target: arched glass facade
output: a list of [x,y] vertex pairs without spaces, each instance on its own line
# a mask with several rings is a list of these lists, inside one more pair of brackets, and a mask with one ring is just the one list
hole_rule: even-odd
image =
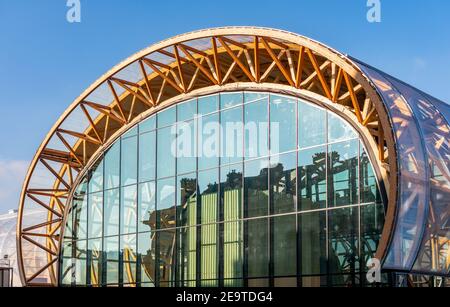
[[[202,97],[178,104],[147,119],[121,136],[95,165],[75,191],[65,229],[60,262],[60,284],[66,286],[139,286],[143,287],[290,286],[347,286],[365,284],[366,262],[374,256],[384,224],[384,209],[374,172],[367,153],[357,132],[344,120],[331,112],[303,100],[292,97],[260,92],[234,92]],[[192,154],[179,155],[184,150]]]

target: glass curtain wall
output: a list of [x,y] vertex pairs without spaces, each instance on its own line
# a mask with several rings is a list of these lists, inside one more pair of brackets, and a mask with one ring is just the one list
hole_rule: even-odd
[[267,93],[237,92],[217,94],[187,101],[150,117],[123,135],[92,168],[75,192],[69,213],[61,252],[60,283],[65,286],[189,287],[294,286],[350,286],[365,285],[366,262],[374,256],[384,223],[384,210],[376,177],[367,153],[358,135],[350,125],[331,112],[300,99]]

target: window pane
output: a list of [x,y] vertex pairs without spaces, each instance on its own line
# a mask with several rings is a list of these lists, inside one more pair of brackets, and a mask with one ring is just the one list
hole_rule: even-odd
[[203,117],[198,119],[198,166],[200,170],[218,167],[219,163],[220,151],[220,127],[219,114],[215,114]]
[[190,227],[188,228],[182,228],[177,230],[178,234],[178,276],[179,286],[184,287],[196,287],[197,263],[197,257],[196,253],[197,249],[197,227]]
[[327,116],[326,111],[320,108],[313,106],[310,104],[300,101],[298,105],[299,111],[298,119],[299,121],[299,147],[302,148],[325,144],[327,140],[326,125],[326,120]]
[[121,186],[131,185],[137,183],[137,155],[138,157],[137,149],[138,151],[137,144],[137,137],[130,137],[132,138],[122,139],[121,170]]
[[73,231],[73,235],[76,240],[82,240],[87,238],[87,228],[88,206],[88,197],[86,193],[87,185],[85,179],[77,189],[74,195],[72,213],[73,211],[73,228],[71,227]]
[[246,221],[247,226],[246,233],[247,231],[248,242],[247,253],[248,277],[265,277],[269,275],[269,242],[268,219],[258,219],[256,220],[250,220]]
[[223,233],[223,251],[224,273],[224,287],[237,287],[242,286],[243,268],[243,262],[244,264],[243,256],[244,252],[243,237],[243,223],[239,221],[237,222],[225,223]]
[[336,142],[356,138],[358,137],[355,131],[352,126],[341,118],[329,112],[328,113],[328,134],[329,142]]
[[120,189],[115,189],[106,191],[105,190],[105,195],[104,218],[104,236],[113,236],[119,234],[120,208]]
[[138,128],[139,127],[135,126],[134,127],[130,129],[122,135],[122,139],[123,139],[131,137],[137,136],[138,132]]
[[297,153],[294,152],[278,156],[271,157],[270,179],[271,191],[271,200],[273,203],[273,211],[275,214],[295,212],[297,208],[296,199],[297,169]]
[[148,283],[154,286],[156,280],[155,277],[156,266],[155,263],[155,253],[156,241],[155,236],[157,235],[153,232],[139,234],[138,239],[138,260],[140,264],[140,282],[144,283]]
[[296,99],[279,96],[271,95],[270,116],[270,150],[271,154],[276,154],[297,149],[297,126],[296,122],[297,112],[297,103]]
[[197,144],[196,135],[197,129],[195,120],[188,122],[181,122],[177,124],[177,174],[183,174],[191,172],[196,171],[197,167]]
[[89,268],[88,277],[90,281],[88,284],[94,286],[100,286],[102,283],[102,239],[97,239],[93,240],[88,240],[88,252],[90,264],[89,262]]
[[171,228],[176,226],[175,222],[175,181],[174,177],[169,179],[161,180],[157,182],[157,213],[159,224],[159,229]]
[[158,131],[157,149],[158,153],[157,160],[157,172],[158,178],[163,178],[173,176],[175,175],[175,154],[172,147],[175,145],[175,137],[171,127],[165,128]]
[[121,252],[123,261],[122,265],[123,269],[122,268],[123,274],[123,284],[136,284],[137,280],[136,263],[137,258],[136,247],[137,247],[136,243],[136,234],[132,235],[121,236]]
[[198,190],[200,196],[199,201],[201,213],[201,223],[203,224],[216,222],[218,219],[218,181],[219,177],[218,173],[218,169],[214,169],[208,171],[200,172],[198,175],[198,182],[199,192]]
[[176,121],[176,107],[172,107],[170,108],[158,113],[157,116],[157,127],[160,128],[169,126],[173,125]]
[[221,113],[221,129],[223,134],[221,138],[221,165],[236,163],[242,161],[243,157],[243,113],[242,107],[230,109]]
[[270,95],[266,93],[254,92],[245,92],[244,95],[244,103],[254,102],[255,101],[260,100],[264,100],[268,101],[269,96]]
[[269,195],[268,186],[268,162],[267,158],[262,160],[250,161],[245,163],[244,203],[246,207],[246,217],[254,217],[265,216],[269,214],[268,205],[268,193]]
[[[300,274],[304,276],[311,275],[327,274],[327,238],[326,211],[316,211],[318,212],[303,213],[298,215],[299,241],[299,253]],[[309,286],[313,287],[321,285],[321,279],[319,276],[318,278],[308,279],[303,278],[304,286]]]
[[371,163],[367,153],[364,148],[362,143],[360,143],[360,150],[361,154],[360,159],[361,196],[361,203],[381,203],[381,197],[380,192],[378,188],[377,179],[375,174]]
[[289,216],[277,217],[273,218],[272,222],[273,224],[273,242],[274,264],[274,275],[283,277],[290,276],[297,276],[297,268],[295,259],[297,259],[297,245],[296,215],[290,215]]
[[121,234],[128,234],[136,232],[137,228],[137,186],[133,185],[134,186],[130,186],[122,188],[121,197]]
[[144,232],[156,229],[156,218],[155,214],[156,210],[156,191],[155,182],[147,182],[149,183],[139,184],[139,203],[138,232]]
[[220,93],[221,109],[224,109],[232,107],[243,103],[243,93],[222,93],[221,95]]
[[326,147],[319,147],[311,149],[299,151],[298,161],[299,169],[298,167],[299,181],[299,210],[304,211],[308,210],[321,209],[326,207],[327,187],[327,182],[326,178],[327,174],[326,166],[327,160]]
[[75,284],[81,286],[86,285],[87,260],[87,241],[76,241],[75,244]]
[[109,149],[105,156],[105,160],[104,164],[105,170],[105,189],[119,188],[120,182],[120,141],[118,141]]
[[154,115],[149,118],[143,121],[143,122],[139,124],[139,133],[143,133],[151,131],[156,129],[156,116]]
[[203,115],[211,113],[218,111],[219,107],[219,95],[214,95],[212,96],[202,97],[198,99],[198,111],[199,115]]
[[239,220],[243,218],[242,206],[243,180],[243,164],[236,164],[238,165],[233,165],[222,167],[220,172],[221,178],[221,190],[220,188],[221,196],[221,200],[223,208],[223,221],[232,221]]
[[353,140],[342,143],[332,144],[329,148],[329,153],[330,177],[328,183],[330,198],[330,202],[329,206],[344,206],[358,203],[358,188],[359,182],[358,177],[359,173],[358,168],[358,140]]
[[182,227],[187,226],[193,226],[197,225],[197,177],[196,173],[187,175],[179,176],[177,180],[177,202],[178,206],[177,210],[178,220],[178,226]]
[[201,249],[201,287],[214,287],[218,286],[217,277],[218,279],[218,224],[213,224],[211,225],[206,225],[201,227],[201,243],[200,241]]
[[[356,207],[352,208],[347,208],[332,210],[329,213],[329,266],[331,274],[347,274],[357,272],[359,269],[358,234],[359,230],[358,223],[358,214],[359,208]],[[332,277],[334,285],[346,285],[355,283],[354,276],[344,275],[337,275]]]
[[106,284],[110,285],[119,283],[119,237],[110,237],[105,239],[105,247],[104,251],[106,260],[106,266],[105,264],[106,270],[105,274],[106,276]]
[[197,113],[197,99],[194,99],[177,105],[177,121],[180,122],[190,120],[194,118],[194,117]]
[[139,182],[143,182],[150,181],[155,179],[156,171],[156,132],[155,131],[140,135],[139,144]]
[[95,164],[92,168],[93,169],[90,173],[89,186],[89,193],[94,193],[99,192],[103,190],[103,159],[99,159],[101,160]]
[[264,99],[252,103],[244,105],[245,111],[245,158],[255,158],[267,156],[269,152],[268,144],[269,140],[269,136],[268,99]]
[[383,229],[384,224],[385,220],[384,207],[383,205],[369,204],[371,205],[363,206],[361,208],[361,252],[362,268],[367,269],[367,264],[370,259],[374,258],[376,253]]
[[88,222],[89,220],[88,229],[88,238],[98,238],[102,236],[103,209],[103,193],[89,194],[89,199]]
[[157,233],[158,238],[159,252],[158,264],[159,272],[159,282],[163,283],[171,281],[175,281],[174,270],[173,270],[175,262],[175,241],[176,229],[166,231],[162,231]]

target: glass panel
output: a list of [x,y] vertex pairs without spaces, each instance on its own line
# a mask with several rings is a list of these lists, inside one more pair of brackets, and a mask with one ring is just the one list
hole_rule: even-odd
[[336,115],[332,114],[333,113],[328,112],[328,134],[329,142],[336,142],[356,138],[358,137],[353,127],[348,123]]
[[269,152],[268,144],[269,140],[269,129],[268,102],[267,98],[256,102],[244,105],[245,111],[245,158],[255,158],[268,156]]
[[119,187],[120,183],[120,141],[118,141],[109,149],[105,156],[105,160],[104,164],[105,170],[105,189],[110,189]]
[[158,178],[164,178],[176,175],[175,174],[175,158],[176,152],[174,152],[175,146],[175,134],[171,127],[169,127],[159,130],[158,129],[157,146],[157,150],[158,154],[157,159],[157,172]]
[[105,195],[104,218],[104,236],[114,236],[119,234],[120,210],[120,190],[118,189],[111,190],[105,191]]
[[73,231],[73,235],[76,240],[82,240],[87,238],[87,228],[88,206],[88,197],[86,194],[87,185],[85,180],[83,180],[82,184],[78,187],[74,195],[72,212],[73,214],[73,228],[71,225],[70,229]]
[[193,119],[194,117],[197,113],[197,99],[194,99],[177,105],[177,120],[178,122],[187,121]]
[[139,182],[143,182],[150,181],[155,179],[156,171],[156,132],[151,132],[144,134],[140,135],[139,144]]
[[250,92],[245,92],[244,95],[244,103],[254,102],[255,101],[260,100],[264,100],[268,101],[269,95],[268,93]]
[[236,163],[242,161],[243,157],[243,132],[244,128],[243,121],[243,113],[242,107],[230,109],[221,113],[221,129],[222,133],[221,142],[221,164],[231,164]]
[[326,125],[327,115],[326,111],[322,109],[301,101],[299,101],[298,108],[299,116],[298,114],[299,128],[299,147],[302,148],[325,144],[327,140]]
[[219,114],[215,114],[203,117],[198,119],[198,167],[200,170],[218,167],[219,163],[220,151],[220,127]]
[[197,248],[197,227],[191,227],[189,228],[182,228],[177,230],[178,236],[178,276],[179,286],[186,287],[196,287],[197,267],[197,258],[196,254]]
[[121,170],[121,186],[131,185],[137,183],[137,166],[138,146],[137,148],[138,141],[137,137],[130,137],[132,138],[122,139]]
[[197,225],[197,177],[196,173],[180,176],[179,176],[177,180],[177,202],[178,206],[177,210],[178,220],[178,226],[182,227],[187,226],[193,226]]
[[218,169],[215,169],[207,171],[201,172],[198,175],[198,186],[199,190],[198,192],[200,196],[199,201],[201,213],[201,223],[204,224],[217,222],[218,218],[218,179],[219,181]]
[[99,192],[103,190],[103,159],[99,159],[101,160],[95,164],[92,168],[93,169],[90,173],[89,186],[89,193],[94,193]]
[[238,164],[234,165],[222,167],[220,172],[221,180],[220,178],[221,186],[220,192],[221,194],[221,204],[223,208],[223,221],[232,221],[239,220],[243,218],[242,206],[243,180],[243,164]]
[[224,223],[223,236],[223,251],[224,273],[224,287],[238,287],[242,286],[243,268],[244,260],[243,253],[244,255],[243,232],[243,226],[242,222],[238,221],[239,222]]
[[89,272],[88,276],[90,281],[88,285],[96,286],[100,286],[102,283],[102,239],[97,239],[93,240],[89,240],[88,243],[89,268]]
[[274,271],[274,275],[282,277],[291,276],[297,276],[297,268],[295,259],[297,259],[297,246],[296,215],[290,215],[288,216],[276,217],[272,219],[273,227],[273,243]]
[[157,127],[160,128],[169,126],[173,125],[176,121],[176,107],[172,107],[170,108],[158,113],[157,116]]
[[156,210],[156,191],[155,182],[147,182],[149,183],[139,184],[139,207],[138,228],[138,232],[144,232],[152,230],[156,230],[156,218],[155,214]]
[[[299,214],[298,218],[299,238],[299,269],[300,275],[306,276],[309,275],[318,275],[327,273],[327,230],[326,211],[317,211],[315,212],[305,213]],[[321,278],[319,277],[315,279],[307,279],[303,278],[304,286],[321,286]]]
[[359,270],[359,245],[358,238],[359,226],[358,215],[359,207],[354,207],[352,208],[345,208],[332,210],[328,213],[329,217],[329,266],[330,274],[338,274],[331,277],[333,285],[347,285],[355,284],[355,276],[342,274],[353,274]]
[[139,127],[135,126],[134,127],[130,129],[122,135],[122,139],[125,139],[130,137],[137,136],[138,132],[138,128]]
[[266,216],[269,214],[268,205],[268,196],[269,192],[268,187],[268,159],[263,159],[261,160],[251,161],[245,163],[244,203],[246,207],[246,217],[253,217]]
[[137,189],[137,185],[132,185],[134,186],[130,186],[122,188],[121,197],[121,234],[128,234],[133,233],[137,231]]
[[122,265],[123,277],[123,284],[136,284],[137,280],[136,266],[137,264],[137,256],[136,252],[137,248],[136,235],[121,236],[121,253],[123,261]]
[[275,154],[295,150],[297,147],[297,125],[296,121],[297,113],[297,103],[296,99],[286,97],[271,95],[270,112],[270,150],[271,154]]
[[177,124],[177,139],[176,143],[177,149],[177,174],[183,174],[196,171],[197,167],[197,144],[196,135],[197,129],[195,120],[188,122],[181,122]]
[[[201,248],[201,287],[214,287],[218,286],[217,277],[218,279],[218,266],[219,262],[218,251],[218,225],[216,224],[201,226],[201,243],[200,241]],[[203,211],[202,214],[203,217]]]
[[223,93],[221,94],[220,95],[221,110],[228,108],[235,106],[236,106],[243,103],[243,93]]
[[360,162],[361,194],[361,203],[381,203],[381,197],[380,192],[378,188],[378,182],[371,163],[362,143],[360,143]]
[[256,220],[250,220],[246,221],[247,227],[246,231],[248,240],[247,255],[247,266],[248,277],[265,277],[269,275],[269,227],[267,219],[258,219]]
[[148,132],[156,129],[156,116],[152,116],[139,124],[139,132],[142,133]]
[[367,264],[370,259],[374,258],[376,253],[383,229],[384,224],[385,220],[384,207],[383,205],[379,205],[371,204],[372,205],[362,206],[361,209],[361,251],[362,269],[367,269]]
[[174,177],[169,179],[161,180],[157,182],[157,219],[159,223],[158,228],[159,229],[171,228],[176,226],[175,222],[175,216],[176,212],[175,207],[175,181]]
[[75,284],[81,286],[86,285],[87,261],[87,242],[85,241],[77,241],[75,244]]
[[327,168],[326,170],[327,160],[326,147],[318,147],[307,150],[303,150],[299,152],[298,161],[299,169],[298,167],[299,181],[299,210],[303,211],[308,210],[321,209],[326,207],[327,195]]
[[105,280],[107,285],[115,284],[119,284],[119,237],[110,237],[105,239],[105,249],[104,249],[106,264],[105,263],[106,270],[105,274],[106,278]]
[[174,271],[175,263],[175,247],[176,229],[166,231],[162,231],[157,233],[158,238],[159,254],[158,264],[159,270],[159,282],[164,283],[170,281],[175,281]]
[[337,206],[344,206],[358,203],[358,176],[359,178],[358,155],[359,148],[358,140],[347,141],[347,142],[330,145],[329,150],[329,163],[330,167],[328,184],[330,200],[329,205],[330,207]]
[[212,96],[202,97],[198,99],[198,114],[203,115],[211,113],[218,111],[219,107],[219,95],[214,95]]
[[88,238],[98,238],[102,236],[103,209],[103,193],[97,193],[95,194],[90,194],[89,199],[88,222],[89,220],[88,229]]
[[270,162],[271,166],[270,171],[270,177],[272,209],[275,215],[276,214],[295,212],[297,208],[296,199],[297,169],[297,153],[294,152],[278,156],[274,156],[270,158]]
[[138,260],[140,264],[140,282],[144,283],[148,283],[152,286],[154,286],[156,281],[155,276],[155,272],[156,268],[155,263],[155,253],[156,241],[155,236],[157,235],[153,232],[139,234],[138,239]]
[[66,240],[68,241],[63,242],[62,249],[62,258],[61,271],[61,275],[60,279],[63,286],[72,286],[73,273],[73,269],[72,252],[73,254],[72,241],[70,240]]

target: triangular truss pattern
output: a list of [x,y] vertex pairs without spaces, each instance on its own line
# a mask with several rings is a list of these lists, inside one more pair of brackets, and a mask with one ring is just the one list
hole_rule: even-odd
[[[48,264],[35,272],[27,274],[23,263],[19,258],[22,281],[27,285],[36,285],[35,278],[46,272],[50,277],[49,285],[56,285],[58,278],[57,260],[61,241],[61,231],[72,191],[79,180],[79,175],[90,165],[98,152],[105,147],[116,132],[129,126],[138,120],[142,114],[159,108],[164,102],[179,97],[184,97],[197,90],[234,84],[249,83],[286,86],[318,95],[331,102],[342,106],[354,115],[359,125],[372,135],[379,157],[389,171],[389,146],[380,119],[379,113],[381,104],[378,97],[359,72],[349,61],[345,62],[340,55],[317,43],[282,32],[274,32],[251,29],[247,33],[242,29],[234,31],[222,29],[174,39],[138,54],[97,82],[70,107],[72,111],[76,109],[84,116],[83,121],[88,128],[78,132],[74,126],[69,129],[61,127],[72,112],[67,112],[49,133],[46,144],[38,152],[33,162],[22,193],[19,225],[22,225],[23,212],[27,210],[26,203],[30,201],[47,212],[47,219],[35,225],[24,227],[19,226],[19,257],[23,240],[36,246],[47,254]],[[44,189],[32,187],[30,179],[39,175],[36,167],[39,163],[52,178],[52,185]],[[95,90],[105,97],[111,97],[109,104],[93,99]],[[133,76],[141,76],[139,81],[125,79],[128,73]],[[45,244],[35,241],[35,237],[44,238]],[[44,236],[34,230],[45,229]]]

